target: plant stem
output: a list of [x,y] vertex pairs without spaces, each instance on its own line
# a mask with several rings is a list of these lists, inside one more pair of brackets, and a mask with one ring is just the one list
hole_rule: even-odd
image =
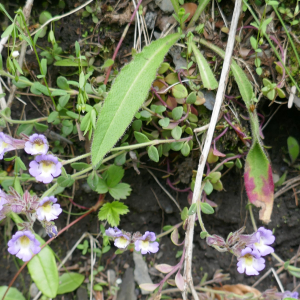
[[153,145],[169,143],[176,142],[183,142],[188,141],[192,139],[192,137],[188,137],[177,140],[173,139],[161,140],[155,140],[144,143],[137,144],[120,147],[116,147],[110,150],[112,151],[127,150],[131,150],[140,148]]
[[292,39],[290,35],[288,30],[287,30],[286,26],[277,9],[276,6],[272,5],[274,6],[272,6],[277,16],[281,23],[284,28],[290,42],[297,59],[298,63],[298,67],[300,67],[300,60],[298,52],[296,49]]
[[91,154],[92,153],[88,153],[81,155],[68,160],[62,161],[62,165],[66,165],[77,161],[90,156]]
[[194,26],[195,23],[198,19],[202,12],[210,1],[211,0],[199,0],[199,2],[198,6],[194,15],[190,21],[187,28],[189,28],[193,26]]

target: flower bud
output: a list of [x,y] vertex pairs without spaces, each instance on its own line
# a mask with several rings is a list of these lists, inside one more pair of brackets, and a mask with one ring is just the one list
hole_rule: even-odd
[[213,234],[215,235],[210,236],[206,238],[206,241],[209,246],[215,246],[224,247],[226,245],[225,240],[221,237],[217,235]]
[[13,58],[17,58],[19,55],[19,51],[13,51],[11,54],[11,55]]

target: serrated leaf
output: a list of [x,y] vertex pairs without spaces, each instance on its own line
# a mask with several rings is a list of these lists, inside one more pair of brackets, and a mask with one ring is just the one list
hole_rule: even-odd
[[152,82],[155,78],[157,70],[168,50],[179,38],[179,34],[171,34],[166,37],[151,43],[151,45],[144,48],[142,52],[136,55],[131,63],[127,65],[121,70],[105,100],[104,104],[98,119],[93,141],[92,146],[92,162],[95,166],[115,144],[122,135],[132,120],[135,114],[146,98]]
[[133,190],[130,187],[130,185],[126,183],[120,183],[118,184],[112,188],[109,188],[109,192],[112,197],[117,200],[124,199],[125,199],[131,194],[129,193]]
[[123,178],[124,174],[124,170],[122,167],[114,165],[111,165],[108,169],[106,173],[107,174],[107,178],[106,183],[109,188],[115,187],[121,180]]
[[213,90],[217,88],[218,87],[218,83],[215,78],[213,73],[208,63],[201,52],[200,51],[193,42],[191,42],[191,46],[197,62],[200,73],[200,74],[204,87],[209,90]]
[[123,215],[129,212],[128,207],[124,204],[118,201],[115,201],[111,203],[106,203],[101,207],[99,212],[98,215],[99,220],[102,221],[107,220],[110,225],[113,226],[118,226],[120,221],[120,215]]
[[99,180],[95,190],[100,194],[104,194],[108,192],[108,188],[105,181],[101,178],[99,178]]
[[[10,288],[4,299],[5,300],[25,300],[25,298],[20,291],[19,291],[15,288],[14,287],[10,287]],[[2,299],[8,287],[9,286],[0,286],[0,299]]]
[[69,273],[65,273],[59,277],[59,285],[57,293],[58,295],[67,293],[71,292],[75,290],[83,283],[85,276],[81,274],[78,273],[68,272]]

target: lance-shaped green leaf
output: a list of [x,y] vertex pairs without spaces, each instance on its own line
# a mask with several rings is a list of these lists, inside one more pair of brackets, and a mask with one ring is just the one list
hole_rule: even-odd
[[[250,106],[252,103],[253,92],[251,84],[243,70],[238,65],[233,59],[231,65],[231,69],[238,86],[239,90],[248,110],[252,132],[252,145],[246,158],[244,178],[246,191],[250,202],[256,206],[261,208],[259,218],[265,223],[269,223],[272,213],[274,198],[274,185],[272,175],[272,171],[270,163],[264,151],[260,137],[260,132],[259,123],[256,112],[250,110]],[[210,48],[220,56],[224,58],[226,52],[200,38],[200,43]]]
[[191,42],[191,46],[197,62],[200,73],[200,74],[204,87],[208,89],[209,90],[213,90],[217,88],[218,87],[218,83],[215,78],[213,73],[209,66],[208,62],[206,60],[203,55],[197,47],[193,42]]
[[94,166],[102,159],[107,152],[109,152],[123,134],[147,96],[152,82],[155,78],[156,72],[169,49],[179,38],[179,34],[172,34],[165,37],[154,42],[149,46],[144,48],[142,52],[136,55],[132,62],[123,68],[114,83],[105,101],[98,119],[92,146],[92,162]]

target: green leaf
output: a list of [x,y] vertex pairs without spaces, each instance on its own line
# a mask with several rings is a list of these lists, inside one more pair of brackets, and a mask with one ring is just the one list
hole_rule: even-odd
[[46,86],[45,86],[38,82],[34,82],[33,87],[32,85],[31,90],[34,90],[31,92],[35,91],[36,94],[36,90],[42,93],[47,96],[50,96],[49,92]]
[[107,220],[110,225],[114,227],[114,226],[118,226],[120,222],[120,215],[123,215],[128,213],[129,211],[128,207],[124,204],[123,203],[118,201],[115,201],[111,203],[105,203],[100,209],[98,215],[99,220],[102,221]]
[[82,60],[81,59],[81,63],[80,60],[78,59],[73,59],[75,60],[69,59],[64,59],[57,61],[53,64],[56,66],[67,67],[77,67],[81,64],[81,66],[86,67],[88,66],[88,63],[86,61]]
[[[243,70],[242,70],[234,60],[232,60],[231,63],[231,70],[233,74],[238,85],[239,90],[244,101],[248,109],[249,110],[250,110],[250,106],[252,103],[251,101],[253,92],[251,84]],[[203,44],[211,49],[224,59],[225,55],[225,52],[221,49],[215,46],[211,43],[207,43],[205,39],[200,39],[200,43]]]
[[104,194],[108,192],[108,188],[105,181],[101,178],[100,177],[97,185],[96,190],[99,194]]
[[21,135],[19,134],[23,133],[27,135],[30,135],[33,129],[33,124],[23,124],[19,126],[17,131],[17,135]]
[[188,218],[188,208],[186,207],[185,206],[181,213],[181,220],[184,221]]
[[217,88],[218,87],[218,83],[215,78],[213,73],[209,66],[208,62],[206,60],[203,55],[193,42],[191,42],[191,46],[197,62],[200,73],[200,74],[204,87],[209,90],[213,90]]
[[59,114],[57,111],[53,111],[53,113],[52,111],[48,117],[47,122],[50,123],[51,123],[57,119]]
[[104,156],[113,147],[129,125],[135,114],[146,98],[152,82],[155,78],[157,70],[164,57],[170,48],[179,38],[179,34],[172,34],[151,43],[150,46],[144,47],[143,51],[135,56],[132,62],[124,67],[119,74],[106,98],[98,120],[96,129],[92,145],[92,162],[95,166]]
[[287,140],[288,150],[291,160],[292,163],[294,163],[299,155],[299,145],[296,139],[295,138],[290,136]]
[[72,163],[71,166],[72,168],[78,171],[84,170],[85,169],[91,166],[91,165],[86,163],[80,162],[74,162],[76,163]]
[[175,108],[172,110],[172,116],[175,121],[179,120],[182,116],[183,112],[183,108],[184,107],[180,106]]
[[193,104],[195,103],[197,99],[196,92],[193,92],[189,94],[186,100],[186,103],[189,104]]
[[188,211],[188,215],[192,215],[196,213],[197,209],[197,204],[195,203],[193,203],[190,207]]
[[146,143],[150,141],[147,136],[142,133],[136,131],[135,130],[134,135],[138,143]]
[[160,119],[158,122],[161,127],[167,127],[169,125],[170,121],[170,119],[168,118],[162,118],[164,119]]
[[[15,81],[15,79],[12,80],[13,84],[17,87],[22,89],[32,85],[32,84],[26,77],[22,76],[20,76],[18,81]],[[21,82],[21,80],[24,81],[26,82]],[[27,82],[29,83],[26,83]]]
[[129,193],[133,190],[130,187],[130,185],[126,183],[120,183],[115,186],[111,188],[109,188],[109,192],[112,197],[117,200],[124,199],[125,199],[131,194]]
[[179,140],[181,138],[182,132],[182,128],[179,126],[177,126],[173,128],[171,132],[172,137],[176,140]]
[[[27,266],[32,279],[35,283],[40,291],[46,296],[50,298],[54,298],[56,297],[59,284],[58,279],[58,272],[55,259],[54,254],[51,248],[48,245],[40,251],[40,253],[33,257]],[[35,235],[36,239],[40,241],[41,245],[45,243],[45,241],[37,235]]]
[[57,79],[57,85],[60,89],[65,90],[70,90],[70,88],[66,78],[62,76],[59,76]]
[[208,180],[207,179],[204,186],[204,190],[207,195],[210,195],[213,190],[213,186],[211,182]]
[[105,68],[109,67],[114,64],[114,60],[112,59],[107,59],[101,67],[101,68]]
[[151,145],[148,149],[148,155],[151,160],[155,162],[159,162],[159,154],[157,148],[153,145]]
[[204,214],[213,214],[214,212],[214,210],[208,203],[204,202],[200,202],[201,210]]
[[188,96],[188,92],[184,85],[182,84],[178,84],[174,86],[173,85],[172,92],[173,96],[178,99],[184,98]]
[[180,151],[181,151],[182,155],[186,157],[190,154],[190,147],[188,142],[184,142],[183,146]]
[[67,177],[62,176],[58,177],[57,181],[58,185],[64,188],[73,185],[73,184],[75,180],[68,174]]
[[15,24],[13,22],[12,24],[8,26],[2,34],[1,37],[2,38],[9,36],[10,36],[14,28]]
[[69,272],[70,273],[65,273],[61,276],[59,278],[59,285],[57,293],[58,295],[67,293],[71,292],[75,290],[83,283],[85,276],[81,274],[77,273]]
[[[15,288],[14,287],[10,287],[10,288],[4,299],[5,300],[25,300],[25,298],[20,291],[19,291]],[[9,286],[1,286],[0,289],[0,299],[2,299],[8,287]]]
[[68,102],[70,98],[70,94],[65,94],[67,95],[64,95],[59,98],[59,105],[62,107],[64,107]]
[[106,185],[110,188],[114,187],[120,182],[124,175],[124,170],[122,167],[114,165],[111,165],[106,172],[107,176]]
[[40,70],[42,75],[46,76],[47,72],[47,59],[43,58],[41,61],[41,70]]
[[48,128],[48,126],[44,124],[34,122],[34,126],[37,131],[41,132],[45,132]]

